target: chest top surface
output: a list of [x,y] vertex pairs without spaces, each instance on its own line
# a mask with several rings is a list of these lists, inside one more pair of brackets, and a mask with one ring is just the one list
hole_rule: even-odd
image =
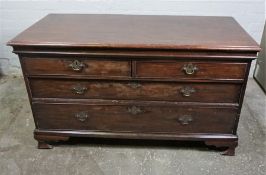
[[8,42],[8,45],[15,46],[28,46],[79,47],[119,48],[169,49],[187,49],[210,50],[232,50],[259,51],[259,47],[255,41],[250,37],[234,19],[229,17],[171,16],[125,15],[71,14],[50,14],[45,17],[21,33],[12,40]]

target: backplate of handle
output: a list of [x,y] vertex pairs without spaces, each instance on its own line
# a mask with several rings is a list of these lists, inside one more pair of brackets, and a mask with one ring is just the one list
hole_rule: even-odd
[[87,91],[87,87],[85,87],[79,84],[78,84],[72,88],[73,93],[81,95],[85,93]]
[[133,115],[137,115],[142,113],[145,111],[139,107],[135,106],[129,106],[131,107],[127,107],[129,108],[127,109],[129,113]]
[[88,112],[84,111],[82,111],[75,114],[76,119],[80,121],[81,122],[83,122],[87,120],[88,116]]
[[192,121],[193,123],[193,117],[190,115],[182,115],[184,116],[180,116],[178,119],[179,123],[182,125],[187,125],[191,123]]
[[78,60],[75,60],[70,64],[69,65],[70,68],[71,66],[72,70],[77,71],[81,71],[85,66],[86,65],[82,62]]
[[182,88],[181,88],[180,92],[184,97],[188,97],[192,95],[192,93],[195,93],[197,91],[192,87],[187,86]]
[[195,72],[199,70],[196,65],[195,65],[191,63],[187,63],[189,64],[185,64],[183,67],[183,69],[187,75],[191,75],[196,73]]

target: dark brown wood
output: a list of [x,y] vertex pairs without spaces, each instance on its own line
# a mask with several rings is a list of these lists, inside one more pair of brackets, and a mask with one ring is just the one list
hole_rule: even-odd
[[235,50],[258,51],[259,47],[255,41],[249,36],[233,18],[229,17],[224,17],[168,16],[114,15],[110,15],[62,14],[50,14],[32,26],[12,40],[7,44],[14,46],[55,46],[60,47],[64,46],[75,47],[79,46],[86,47],[109,48],[148,48],[171,49],[181,49],[218,50]]
[[88,76],[70,75],[66,76],[62,75],[27,75],[28,78],[32,78],[51,79],[56,79],[75,80],[110,80],[114,81],[119,80],[124,80],[129,81],[127,80],[136,81],[140,81],[147,80],[145,81],[168,82],[178,82],[183,83],[187,82],[194,83],[211,83],[209,82],[216,83],[226,83],[241,84],[246,81],[242,80],[244,79],[211,79],[213,78],[207,79],[186,79],[166,78],[159,78],[161,77],[153,78],[149,78],[129,77],[104,77],[98,76],[100,77],[94,76]]
[[[161,77],[159,78],[164,78],[187,79],[240,79],[244,79],[247,65],[246,63],[219,62],[197,62],[189,61],[185,62],[169,61],[168,62],[164,61],[150,62],[152,61],[138,61],[136,67],[136,77],[156,78]],[[195,74],[188,75],[183,69],[184,66],[189,64],[193,64],[192,65],[197,67],[198,70],[193,73]]]
[[[23,60],[24,67],[26,74],[31,75],[69,75],[90,76],[94,76],[99,77],[99,76],[122,77],[130,77],[131,73],[131,66],[129,61],[124,61],[102,60],[100,61],[96,60],[80,59],[73,57],[73,59],[63,59],[49,58],[51,59],[43,58],[25,58],[21,59]],[[79,69],[81,70],[75,70],[70,66],[74,61],[78,61],[84,65],[84,66]]]
[[236,140],[207,140],[209,141],[205,141],[205,144],[210,146],[221,147],[226,147],[226,150],[221,154],[223,155],[234,156],[235,154],[235,148],[237,147],[238,143],[238,141]]
[[239,104],[231,103],[212,103],[192,102],[184,102],[156,101],[151,101],[131,100],[118,100],[98,99],[66,99],[68,100],[61,98],[34,98],[32,104],[70,104],[68,103],[74,104],[93,105],[133,105],[138,106],[136,105],[151,106],[178,106],[182,107],[187,106],[206,107],[210,106],[211,107],[239,107]]
[[172,140],[197,141],[216,140],[220,140],[235,141],[239,138],[236,135],[232,134],[218,134],[196,133],[185,133],[181,134],[169,133],[147,133],[125,132],[105,131],[100,131],[78,130],[49,130],[35,129],[34,131],[35,135],[57,136],[61,136],[80,137],[92,137],[107,138],[111,138],[132,139],[143,139],[164,140]]
[[52,148],[52,142],[68,140],[69,137],[91,137],[133,139],[175,140],[203,141],[208,145],[227,148],[224,155],[234,155],[238,141],[237,128],[244,96],[251,61],[256,58],[256,54],[260,49],[256,42],[241,28],[233,18],[227,17],[200,17],[109,15],[61,15],[51,14],[20,34],[8,43],[19,56],[36,126],[34,136],[38,143],[38,148],[47,149]]
[[[63,98],[86,99],[104,99],[127,100],[149,100],[154,101],[156,100],[183,102],[198,102],[221,103],[238,103],[240,90],[242,86],[240,84],[222,83],[165,83],[157,82],[135,81],[121,81],[77,80],[53,79],[30,79],[30,85],[32,92],[33,98]],[[186,90],[191,88],[193,92]]]
[[13,46],[13,53],[19,54],[22,56],[31,56],[46,57],[50,55],[58,57],[61,57],[73,59],[73,57],[88,58],[93,57],[91,58],[104,59],[108,55],[109,58],[118,59],[123,59],[128,58],[142,60],[144,57],[146,61],[147,60],[163,59],[167,60],[170,59],[174,60],[177,58],[180,60],[185,60],[189,59],[194,60],[203,60],[201,59],[210,60],[228,60],[233,61],[233,60],[237,61],[252,60],[257,57],[257,51],[252,51],[248,52],[248,51],[243,52],[239,51],[232,51],[234,50],[229,51],[209,50],[210,51],[202,50],[193,50],[193,53],[189,50],[183,50],[147,49],[120,49],[118,48],[106,49],[79,47],[58,47],[26,46]]
[[34,136],[34,137],[38,142],[38,148],[41,149],[51,149],[54,147],[50,144],[49,143],[51,142],[66,141],[70,138],[66,136],[59,136],[51,135],[47,135],[37,134],[35,131]]
[[205,144],[209,146],[214,146],[220,148],[226,148],[226,150],[220,154],[222,155],[226,155],[233,156],[235,152],[235,149],[238,144],[238,139],[236,135],[230,134],[215,134],[193,133],[185,133],[181,134],[169,133],[147,133],[125,132],[118,132],[110,131],[106,132],[102,131],[89,131],[81,130],[77,131],[77,130],[73,131],[61,130],[45,130],[35,129],[34,133],[35,135],[58,136],[84,137],[93,137],[104,138],[135,139],[145,139],[162,140],[166,140],[199,141],[205,141]]
[[[159,133],[161,132],[174,133],[222,133],[231,134],[233,128],[236,115],[236,108],[212,107],[202,107],[182,106],[184,107],[174,106],[170,107],[166,106],[152,106],[118,105],[80,105],[70,104],[66,105],[54,104],[34,104],[33,107],[34,114],[38,119],[38,128],[43,129],[80,130],[116,131],[123,131],[128,132],[128,131],[144,133],[145,132],[155,132]],[[192,121],[184,122],[180,119],[192,117]],[[80,119],[84,117],[84,121]]]
[[244,99],[246,89],[247,83],[249,77],[249,73],[251,65],[251,62],[249,62],[246,70],[246,73],[243,85],[242,86],[241,92],[240,93],[239,102],[238,115],[236,119],[234,130],[234,134],[238,133],[237,132],[237,129],[240,117],[240,115]]

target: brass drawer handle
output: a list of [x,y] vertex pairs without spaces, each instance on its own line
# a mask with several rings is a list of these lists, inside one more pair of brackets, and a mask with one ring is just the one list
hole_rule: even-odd
[[135,106],[130,106],[132,107],[128,107],[128,109],[127,109],[129,113],[133,114],[131,115],[136,115],[140,114],[144,112],[144,110],[139,107]]
[[179,116],[178,120],[181,125],[187,125],[193,121],[193,117],[190,115],[184,115],[180,117]]
[[187,75],[191,75],[195,73],[195,72],[199,70],[196,66],[191,63],[187,63],[189,64],[185,64],[183,67],[183,69]]
[[128,83],[127,85],[132,88],[135,89],[140,88],[142,85],[138,83],[134,82],[132,83]]
[[70,64],[69,65],[70,68],[71,66],[72,70],[77,71],[81,71],[85,66],[86,65],[82,62],[78,60],[75,60]]
[[196,90],[194,88],[190,87],[183,87],[183,89],[182,87],[180,91],[181,93],[184,97],[188,97],[192,95],[191,94],[196,92]]
[[83,86],[82,86],[79,84],[78,84],[72,88],[73,93],[81,95],[85,93],[87,90],[87,88]]
[[76,119],[80,121],[81,122],[83,122],[87,120],[88,116],[88,112],[82,111],[83,112],[79,112],[75,114]]

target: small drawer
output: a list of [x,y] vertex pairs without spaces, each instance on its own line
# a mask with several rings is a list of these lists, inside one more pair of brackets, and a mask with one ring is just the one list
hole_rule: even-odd
[[218,107],[182,106],[145,106],[123,105],[97,105],[89,104],[91,105],[67,104],[33,104],[33,112],[39,129],[73,130],[111,131],[132,132],[141,133],[145,132],[176,133],[232,133],[233,128],[236,120],[237,113],[237,109],[233,108]]
[[206,83],[171,83],[149,82],[112,81],[77,80],[39,79],[30,79],[30,85],[33,98],[60,98],[89,99],[105,99],[128,100],[140,100],[161,101],[194,102],[224,103],[238,103],[241,85],[239,84]]
[[247,65],[246,63],[224,62],[188,62],[166,61],[136,61],[136,77],[142,78],[177,79],[204,79],[208,80],[217,79],[221,79],[225,80],[230,79],[237,79],[244,80]]
[[71,75],[86,76],[109,77],[127,77],[131,75],[131,65],[130,61],[118,61],[102,60],[84,59],[80,59],[48,58],[30,58],[24,57],[22,59],[24,71],[29,75]]

